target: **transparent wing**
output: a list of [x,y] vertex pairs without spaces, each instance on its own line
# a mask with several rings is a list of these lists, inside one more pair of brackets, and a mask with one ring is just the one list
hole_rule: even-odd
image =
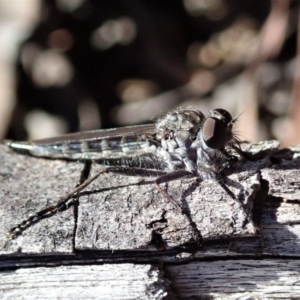
[[147,124],[145,125],[131,126],[111,129],[87,131],[63,135],[56,137],[28,142],[15,142],[7,141],[6,144],[11,148],[16,151],[29,153],[34,156],[43,157],[69,159],[73,160],[84,159],[110,159],[127,158],[149,154],[154,152],[156,148],[155,143],[155,124]]

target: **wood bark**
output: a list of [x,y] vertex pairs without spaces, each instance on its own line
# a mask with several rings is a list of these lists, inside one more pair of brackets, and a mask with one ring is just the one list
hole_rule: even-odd
[[[0,299],[70,299],[74,298],[87,299],[179,299],[291,298],[300,296],[299,272],[300,200],[300,148],[280,149],[276,141],[243,146],[255,160],[241,160],[224,175],[223,183],[231,191],[231,195],[215,180],[200,180],[196,178],[182,178],[161,185],[165,190],[182,208],[181,212],[156,189],[154,177],[128,176],[111,173],[102,175],[79,194],[78,204],[49,218],[44,219],[30,227],[14,240],[9,237],[9,229],[36,212],[55,203],[64,195],[73,190],[80,180],[83,163],[41,159],[14,153],[4,145],[0,145]],[[92,165],[91,175],[100,170],[104,166]]]

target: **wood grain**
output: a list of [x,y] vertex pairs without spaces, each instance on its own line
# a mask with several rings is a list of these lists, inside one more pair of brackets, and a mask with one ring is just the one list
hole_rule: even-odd
[[[83,167],[81,163],[39,159],[13,153],[4,146],[0,146],[0,272],[0,299],[26,299],[19,282],[25,283],[34,300],[35,295],[53,295],[52,299],[70,299],[76,290],[82,299],[177,299],[202,299],[206,297],[235,299],[239,297],[273,298],[280,294],[281,299],[299,296],[300,210],[299,148],[279,150],[277,142],[265,142],[245,147],[255,157],[255,161],[240,161],[225,177],[224,182],[236,198],[231,198],[215,180],[200,181],[195,178],[183,178],[162,185],[169,195],[183,207],[183,212],[179,211],[159,193],[154,184],[154,177],[127,176],[109,173],[102,176],[80,193],[78,205],[34,224],[15,239],[10,239],[7,233],[10,228],[35,212],[58,201],[60,197],[73,189],[79,181]],[[120,298],[118,282],[122,283],[125,298]],[[93,165],[91,173],[99,171],[101,166]],[[153,274],[161,279],[152,282]],[[138,290],[144,291],[136,297]],[[147,295],[150,285],[152,292]]]

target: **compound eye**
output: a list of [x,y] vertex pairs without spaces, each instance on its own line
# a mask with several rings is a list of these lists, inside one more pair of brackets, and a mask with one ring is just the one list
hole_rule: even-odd
[[230,113],[227,111],[223,109],[215,109],[212,111],[212,115],[216,117],[219,116],[220,116],[224,123],[228,124],[232,121],[232,117]]
[[213,149],[220,149],[224,147],[228,139],[228,128],[226,123],[225,123],[221,120],[215,117],[209,117],[205,122],[203,126],[203,139],[207,146]]

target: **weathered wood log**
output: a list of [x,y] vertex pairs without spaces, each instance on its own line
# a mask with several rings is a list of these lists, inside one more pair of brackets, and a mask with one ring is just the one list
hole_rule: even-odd
[[[0,299],[69,298],[79,294],[81,299],[175,299],[230,298],[246,297],[272,298],[279,294],[282,299],[299,296],[299,272],[300,198],[300,148],[278,150],[278,142],[265,142],[245,147],[255,157],[255,161],[239,161],[224,177],[224,183],[234,196],[228,194],[215,179],[202,181],[196,178],[184,178],[161,185],[167,192],[184,210],[180,212],[155,188],[154,177],[128,176],[110,173],[102,175],[79,194],[78,204],[38,222],[12,240],[8,233],[9,229],[36,212],[55,203],[65,194],[73,190],[79,180],[83,167],[82,163],[40,159],[14,153],[5,146],[0,146],[0,266]],[[104,167],[95,164],[92,168],[92,174]]]

